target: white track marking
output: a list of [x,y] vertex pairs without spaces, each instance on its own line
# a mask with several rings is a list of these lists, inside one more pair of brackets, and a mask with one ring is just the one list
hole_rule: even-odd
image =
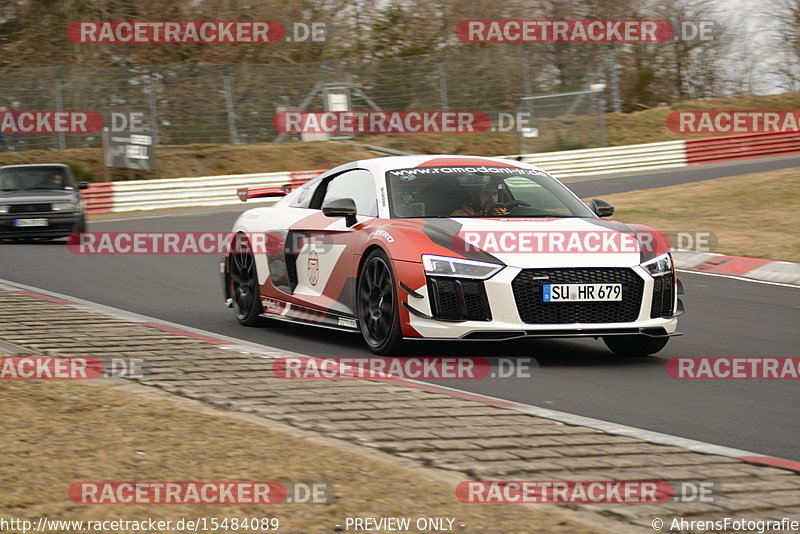
[[700,271],[694,271],[679,269],[677,271],[682,273],[693,274],[708,276],[713,276],[732,279],[749,282],[786,287],[800,289],[798,285],[775,282],[758,280],[734,275],[729,275],[718,273],[712,273]]

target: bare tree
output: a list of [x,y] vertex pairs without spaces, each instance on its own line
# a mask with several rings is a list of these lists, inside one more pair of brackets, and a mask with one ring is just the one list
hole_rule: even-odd
[[781,86],[788,90],[797,90],[800,86],[800,0],[777,0],[775,8],[771,11],[770,24],[773,29],[773,41],[778,55],[773,64],[773,72],[779,76]]

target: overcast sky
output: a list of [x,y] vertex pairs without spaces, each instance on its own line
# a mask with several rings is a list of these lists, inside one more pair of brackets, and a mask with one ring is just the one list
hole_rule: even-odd
[[776,13],[778,0],[720,0],[720,20],[729,27],[734,39],[731,61],[731,69],[743,76],[749,76],[752,82],[754,91],[761,94],[783,92],[778,77],[773,73],[781,60],[779,47],[775,43],[774,23],[770,20],[769,15]]

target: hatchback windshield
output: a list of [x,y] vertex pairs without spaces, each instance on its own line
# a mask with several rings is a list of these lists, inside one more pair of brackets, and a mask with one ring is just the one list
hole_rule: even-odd
[[68,177],[64,168],[60,167],[36,167],[34,168],[13,168],[0,170],[0,191],[41,190],[57,190],[72,189],[73,185]]
[[543,171],[513,167],[472,166],[455,166],[451,167],[426,167],[389,170],[387,176],[390,196],[391,216],[396,218],[439,217],[595,217],[589,208],[552,177]]

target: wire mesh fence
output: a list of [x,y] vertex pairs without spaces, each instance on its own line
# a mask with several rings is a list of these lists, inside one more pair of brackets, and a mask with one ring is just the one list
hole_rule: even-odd
[[[597,71],[568,86],[547,68],[543,60],[522,46],[514,50],[487,47],[458,49],[442,53],[396,58],[293,64],[175,64],[101,68],[68,67],[0,69],[0,107],[16,99],[23,110],[74,111],[96,111],[108,118],[113,113],[140,113],[158,145],[263,143],[284,139],[272,124],[275,113],[281,110],[325,111],[325,92],[332,87],[347,91],[352,110],[407,111],[411,110],[482,111],[496,118],[499,113],[533,109],[532,126],[538,127],[551,150],[597,146],[603,143],[600,117],[606,106],[594,96],[562,97],[534,103],[520,100],[523,96],[586,89],[590,83],[606,78],[601,60]],[[102,146],[101,134],[34,134],[14,135],[4,134],[5,149],[60,149]]]

